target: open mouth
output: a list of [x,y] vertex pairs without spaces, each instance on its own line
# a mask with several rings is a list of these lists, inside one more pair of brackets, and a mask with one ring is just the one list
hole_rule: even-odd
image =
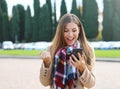
[[73,38],[67,38],[67,40],[71,41],[75,39]]
[[73,42],[74,40],[74,38],[67,38],[68,42]]

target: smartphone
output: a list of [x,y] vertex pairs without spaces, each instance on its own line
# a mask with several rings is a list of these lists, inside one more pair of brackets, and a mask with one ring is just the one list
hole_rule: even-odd
[[[72,52],[72,54],[79,60],[78,54],[79,52],[82,56],[82,50],[84,49],[80,48],[74,48]],[[76,61],[73,59],[72,57],[73,61]]]

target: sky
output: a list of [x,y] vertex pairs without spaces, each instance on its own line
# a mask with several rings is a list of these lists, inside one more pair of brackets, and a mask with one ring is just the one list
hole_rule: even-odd
[[[28,5],[29,5],[31,10],[32,16],[34,12],[33,9],[33,0],[6,0],[8,9],[8,13],[11,17],[12,13],[12,7],[18,4],[19,4],[23,5],[25,10],[26,10]],[[59,19],[60,12],[60,8],[61,0],[56,0],[56,8],[58,17]],[[66,4],[68,12],[70,12],[71,8],[71,6],[72,0],[65,0],[66,2]],[[96,0],[98,4],[99,10],[102,11],[103,11],[103,2],[102,4],[103,0]],[[40,5],[41,7],[44,3],[45,5],[46,0],[40,0]],[[75,0],[77,1],[77,5],[82,5],[82,0]],[[52,0],[52,4],[54,1],[55,0]]]

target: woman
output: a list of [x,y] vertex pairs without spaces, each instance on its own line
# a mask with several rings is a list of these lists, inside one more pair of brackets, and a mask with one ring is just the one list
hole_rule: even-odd
[[[55,36],[52,42],[52,44],[48,49],[47,51],[41,52],[40,57],[43,61],[43,64],[41,65],[40,74],[40,82],[45,86],[46,86],[50,85],[50,89],[83,89],[87,88],[88,89],[94,86],[95,84],[95,77],[93,73],[93,68],[95,60],[95,56],[94,51],[90,46],[85,36],[84,28],[83,27],[80,21],[76,15],[72,14],[65,14],[61,19],[59,22],[57,27]],[[74,55],[73,54],[71,55],[67,58],[67,51],[75,48],[82,48],[83,50],[81,55],[79,52],[75,54],[79,55],[78,56],[78,58]]]

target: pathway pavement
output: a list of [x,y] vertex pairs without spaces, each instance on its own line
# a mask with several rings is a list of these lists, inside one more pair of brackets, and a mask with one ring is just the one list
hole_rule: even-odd
[[[23,59],[39,59],[41,57],[37,56],[17,56],[5,55],[0,55],[0,58],[10,58]],[[111,62],[120,62],[120,58],[96,58],[96,61]]]
[[[50,89],[47,87],[42,86],[39,80],[39,74],[40,66],[42,62],[41,60],[34,58],[31,59],[27,58],[28,59],[24,58],[25,59],[21,58],[4,58],[0,57],[0,89]],[[96,61],[95,72],[96,70],[96,84],[94,88],[92,89],[120,89],[120,77],[119,79],[120,73],[120,62],[114,62]]]

